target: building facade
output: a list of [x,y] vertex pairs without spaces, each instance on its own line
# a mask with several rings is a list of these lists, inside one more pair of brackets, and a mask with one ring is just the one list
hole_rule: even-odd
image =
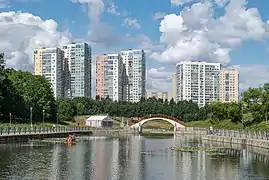
[[126,88],[125,87],[126,100],[132,102],[136,102],[140,101],[141,98],[146,98],[146,66],[145,51],[141,50],[130,49],[125,51],[121,51],[120,54],[123,60],[123,63],[125,67],[126,74],[126,78],[124,83]]
[[107,56],[105,53],[104,55],[100,55],[96,57],[96,96],[100,97],[98,98],[102,98],[106,97],[104,95],[104,69],[105,63],[107,60]]
[[187,61],[182,61],[176,65],[176,69],[177,95],[177,101],[181,101],[185,100],[190,101],[190,100],[198,104],[199,108],[200,107],[204,106],[209,103],[213,100],[219,100],[219,75],[221,67],[220,63],[214,63]]
[[225,69],[220,71],[220,80],[219,98],[220,102],[238,102],[239,100],[239,74],[238,70],[229,69]]
[[172,76],[172,97],[175,102],[177,98],[177,96],[176,98],[177,90],[176,75],[176,74],[175,72]]
[[63,87],[63,73],[62,75],[63,67],[63,62],[64,52],[60,49],[56,47],[52,48],[41,48],[35,49],[34,54],[34,74],[44,76],[51,84],[54,94],[54,96],[56,99],[65,97],[64,96]]
[[5,65],[4,54],[5,53],[0,53],[0,69],[3,69]]
[[147,99],[152,98],[161,99],[165,101],[166,100],[170,101],[173,97],[171,92],[147,92],[146,95]]
[[126,90],[124,89],[125,75],[124,67],[122,59],[120,55],[118,54],[106,54],[98,56],[97,55],[96,64],[96,95],[100,97],[100,98],[104,98],[108,97],[114,101],[121,101],[126,100],[126,93],[125,95]]
[[66,68],[65,72],[66,75],[64,87],[65,85],[65,98],[83,97],[87,97],[90,98],[91,96],[91,47],[86,43],[73,43],[69,44],[63,45],[64,57],[67,69]]

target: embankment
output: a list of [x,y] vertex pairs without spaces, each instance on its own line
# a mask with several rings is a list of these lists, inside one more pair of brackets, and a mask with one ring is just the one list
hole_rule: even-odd
[[[36,139],[53,138],[62,138],[66,137],[70,134],[74,134],[73,133],[67,132],[63,132],[59,133],[42,133],[24,134],[17,134],[1,135],[0,138],[0,144],[15,143],[27,142],[30,140]],[[90,131],[88,132],[74,132],[76,135],[81,136],[87,136],[92,135],[92,132]]]
[[83,131],[77,131],[57,132],[46,132],[28,133],[30,132],[25,133],[3,134],[0,135],[0,144],[15,143],[27,142],[30,140],[38,140],[48,138],[64,138],[71,134],[75,134],[77,136],[116,136],[116,137],[124,135],[122,136],[124,136],[135,133],[133,131],[119,130],[85,130]]
[[219,136],[216,135],[205,135],[204,137],[203,135],[203,140],[211,141],[220,142],[226,143],[239,144],[247,146],[251,146],[256,147],[265,148],[269,149],[269,140],[257,139],[253,139],[238,137]]

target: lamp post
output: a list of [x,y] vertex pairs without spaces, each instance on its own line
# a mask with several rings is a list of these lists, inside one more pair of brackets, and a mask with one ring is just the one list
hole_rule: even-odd
[[31,129],[33,125],[32,124],[32,107],[30,107],[30,117]]
[[57,120],[56,124],[58,125],[59,123],[59,116],[58,118],[59,115],[57,111],[57,118],[56,116]]
[[241,122],[242,124],[242,128],[244,131],[244,104],[243,102],[241,108],[242,118]]
[[10,125],[11,127],[12,116],[11,112],[10,114],[9,112],[10,120]]
[[56,116],[56,123],[58,126],[59,120],[59,108],[57,104],[56,107],[56,113],[57,111]]
[[43,108],[42,112],[43,118],[43,123],[45,123],[44,119],[44,115],[45,111]]

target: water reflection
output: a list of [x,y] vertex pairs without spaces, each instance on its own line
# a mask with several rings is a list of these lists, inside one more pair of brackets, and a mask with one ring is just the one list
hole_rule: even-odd
[[[226,144],[207,142],[203,142],[199,139],[192,137],[184,137],[180,139],[148,139],[143,137],[133,136],[123,138],[92,138],[85,142],[80,142],[75,146],[69,147],[62,143],[52,144],[53,143],[0,146],[0,179],[17,179],[22,180],[26,179],[77,180],[89,179],[90,180],[150,180],[156,179],[165,180],[183,179],[188,180],[232,180],[237,179],[241,180],[254,179],[264,179],[269,176],[268,165],[269,154],[267,150],[254,148],[249,148]],[[211,156],[203,152],[189,153],[181,153],[169,151],[167,148],[174,145],[179,145],[211,147],[226,147],[223,151],[227,155],[221,156]]]

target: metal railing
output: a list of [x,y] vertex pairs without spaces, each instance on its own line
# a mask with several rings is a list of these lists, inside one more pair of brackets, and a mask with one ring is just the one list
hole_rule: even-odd
[[94,128],[89,127],[85,126],[79,126],[77,127],[11,127],[0,127],[0,136],[7,135],[11,135],[36,134],[41,134],[56,133],[60,133],[75,132],[79,132],[90,131],[94,129]]
[[207,130],[206,134],[209,135],[225,136],[232,137],[237,137],[250,139],[254,139],[269,140],[269,132],[267,131],[257,131],[239,130],[232,130],[216,129],[212,129],[214,130],[207,129]]

